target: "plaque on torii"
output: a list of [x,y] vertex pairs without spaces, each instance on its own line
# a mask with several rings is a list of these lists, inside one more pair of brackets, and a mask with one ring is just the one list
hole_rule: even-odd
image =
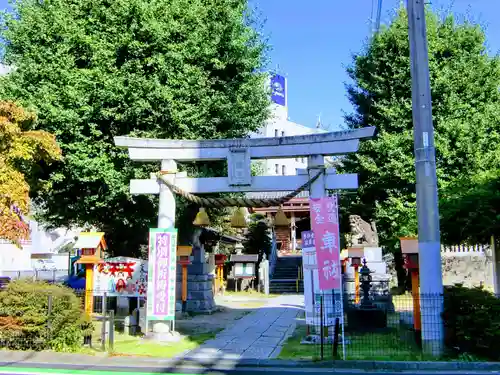
[[[121,136],[115,138],[115,145],[127,149],[131,160],[142,162],[170,161],[170,165],[174,162],[185,162],[219,160],[226,160],[228,164],[228,177],[218,177],[188,178],[185,173],[175,173],[172,177],[172,182],[181,189],[187,192],[197,194],[240,192],[274,192],[293,191],[307,182],[311,178],[307,169],[297,169],[297,175],[283,176],[251,176],[251,159],[275,159],[309,157],[308,169],[316,169],[322,165],[312,165],[311,160],[326,156],[343,155],[357,151],[360,139],[371,138],[376,130],[373,126],[361,129],[296,136],[273,138],[226,139],[206,140],[173,140],[136,138]],[[325,170],[324,183],[324,190],[358,189],[357,174],[337,174],[333,168]],[[130,194],[159,194],[161,181],[153,174],[150,179],[135,179],[130,182]]]

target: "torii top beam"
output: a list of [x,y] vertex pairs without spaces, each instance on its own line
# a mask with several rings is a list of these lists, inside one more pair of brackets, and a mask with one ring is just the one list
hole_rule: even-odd
[[174,140],[139,138],[120,136],[113,138],[117,147],[128,148],[130,159],[137,161],[155,161],[164,160],[189,161],[218,160],[228,159],[230,153],[236,149],[248,149],[248,156],[252,159],[262,159],[283,158],[304,157],[312,155],[320,155],[327,156],[344,154],[357,151],[359,146],[359,139],[370,138],[374,135],[375,127],[367,127],[359,129],[306,135],[274,138],[217,139],[213,140]]

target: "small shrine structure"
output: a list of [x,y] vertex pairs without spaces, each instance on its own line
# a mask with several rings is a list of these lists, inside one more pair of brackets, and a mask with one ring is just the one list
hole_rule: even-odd
[[80,259],[75,263],[85,265],[85,313],[90,316],[93,312],[94,292],[94,268],[96,264],[104,263],[104,253],[107,249],[107,245],[104,239],[104,232],[81,232],[73,248],[81,250],[81,254]]

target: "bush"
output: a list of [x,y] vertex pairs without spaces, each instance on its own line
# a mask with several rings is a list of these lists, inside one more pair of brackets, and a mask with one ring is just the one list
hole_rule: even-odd
[[466,288],[460,285],[445,288],[443,318],[445,329],[445,342],[446,346],[454,351],[458,355],[467,354],[490,360],[500,360],[500,351],[498,351],[497,343],[500,342],[500,300],[491,293],[481,288]]
[[[57,351],[75,351],[80,347],[83,341],[83,336],[91,327],[82,310],[82,305],[80,300],[70,289],[63,286],[50,284],[43,282],[21,281],[13,281],[5,289],[0,292],[0,346],[18,350],[45,350],[49,349]],[[49,295],[52,295],[51,310],[49,314]]]

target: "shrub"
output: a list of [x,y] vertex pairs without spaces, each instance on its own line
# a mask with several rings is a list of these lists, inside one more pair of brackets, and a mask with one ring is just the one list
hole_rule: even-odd
[[459,355],[464,354],[474,355],[484,359],[495,360],[500,360],[500,352],[498,351],[497,344],[500,340],[500,300],[491,293],[481,288],[467,288],[459,285],[445,288],[443,318],[445,329],[445,345]]
[[[39,350],[74,351],[82,345],[84,330],[90,330],[89,323],[82,311],[80,299],[70,289],[63,286],[50,284],[43,282],[21,281],[13,281],[5,289],[0,292],[0,345],[10,349],[23,350]],[[51,295],[51,310],[49,314],[49,295]]]

